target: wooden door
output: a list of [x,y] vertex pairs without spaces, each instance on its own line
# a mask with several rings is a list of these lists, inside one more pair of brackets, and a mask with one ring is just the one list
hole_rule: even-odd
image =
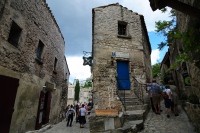
[[39,104],[38,106],[38,110],[36,122],[36,127],[35,129],[37,130],[41,128],[43,124],[44,125],[47,124],[49,121],[50,108],[51,102],[51,92],[45,92],[41,91],[40,96]]
[[14,105],[17,91],[19,84],[19,79],[17,79],[1,75],[0,76],[0,92],[1,90],[0,97],[0,133],[9,133],[12,116],[13,111],[14,113]]

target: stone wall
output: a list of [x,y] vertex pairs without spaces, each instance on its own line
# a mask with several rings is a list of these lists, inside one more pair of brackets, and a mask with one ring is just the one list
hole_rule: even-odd
[[[180,84],[180,88],[187,92],[188,96],[190,94],[198,94],[196,95],[200,96],[200,81],[199,79],[200,69],[196,67],[194,63],[188,62],[186,62],[186,64],[187,70],[183,70],[183,64],[184,63],[180,64],[181,69],[177,75],[179,76],[177,77]],[[177,11],[176,13],[178,26],[178,30],[182,33],[186,32],[186,31],[193,25],[191,24],[198,20],[189,16]],[[185,44],[178,40],[176,40],[175,43],[174,47],[171,47],[170,49],[171,59],[171,63],[175,62],[176,57],[180,54],[181,54],[181,49],[183,49],[183,45]],[[191,87],[185,87],[183,81],[182,76],[181,74],[185,72],[189,72],[188,73],[190,77]],[[189,1],[191,0],[180,0],[183,2],[198,8],[200,9],[200,2],[197,0]]]
[[[117,3],[118,4],[113,4],[106,6],[98,7],[93,9],[93,43],[92,47],[93,59],[92,74],[93,72],[93,88],[94,94],[93,92],[94,108],[97,109],[116,109],[120,111],[122,110],[121,101],[120,103],[117,94],[117,83],[116,79],[117,75],[117,60],[125,61],[129,61],[129,73],[131,85],[131,90],[135,89],[134,88],[134,77],[144,80],[151,77],[151,72],[147,74],[146,70],[150,71],[151,65],[150,56],[151,50],[150,45],[148,41],[148,36],[144,34],[146,28],[144,24],[142,24],[141,15],[139,15],[130,10],[125,7],[123,7]],[[118,21],[122,21],[127,23],[127,36],[118,36]],[[121,52],[124,54],[129,54],[129,57],[120,57],[112,56],[112,52]]]
[[[177,67],[176,69],[172,71],[173,73],[173,77],[174,77],[181,94],[185,93],[188,97],[191,94],[195,94],[200,98],[200,74],[200,70],[198,67],[197,68],[193,62],[181,62]],[[193,25],[195,22],[199,21],[199,19],[191,17],[178,11],[176,11],[177,23],[177,27],[179,32],[184,33],[188,31]],[[175,40],[174,40],[172,45],[171,45],[169,49],[170,55],[170,62],[171,64],[175,63],[177,57],[183,52],[184,46],[184,42],[179,39]],[[200,113],[198,105],[193,105],[189,103],[187,103],[187,110],[186,110],[188,115],[191,120],[191,121],[198,131],[196,132],[200,132],[199,117],[199,113]],[[199,0],[179,0],[192,6],[196,7],[200,9],[200,4]],[[185,86],[183,77],[182,74],[184,73],[188,73],[190,80],[191,86]]]
[[[66,97],[61,93],[67,89],[67,83],[65,79],[69,79],[69,72],[64,54],[65,52],[65,43],[63,37],[57,24],[52,14],[44,0],[40,1],[31,0],[29,1],[22,1],[8,0],[6,1],[1,1],[0,4],[0,61],[0,75],[3,75],[16,78],[20,80],[15,102],[10,129],[10,133],[19,132],[23,132],[35,129],[36,120],[40,93],[42,91],[45,84],[47,82],[55,84],[56,90],[52,91],[52,95],[50,115],[50,123],[54,124],[58,122],[63,119],[64,113],[62,109],[66,101]],[[7,41],[8,39],[13,20],[22,30],[18,44],[16,47],[11,44]],[[41,41],[44,45],[44,47],[41,58],[43,64],[39,64],[36,60],[36,58],[39,41]],[[56,72],[53,72],[54,68],[54,63],[56,57],[58,59],[56,67]]]

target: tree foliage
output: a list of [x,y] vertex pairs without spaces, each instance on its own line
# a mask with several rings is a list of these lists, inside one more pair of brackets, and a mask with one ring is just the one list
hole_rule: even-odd
[[157,63],[153,65],[152,68],[152,72],[153,78],[157,77],[160,72],[160,63]]
[[[166,46],[167,46],[167,44],[171,42],[170,36],[171,38],[176,32],[176,22],[175,11],[172,9],[170,12],[170,14],[171,20],[168,21],[164,20],[162,21],[160,20],[156,22],[155,21],[156,29],[155,31],[159,34],[164,36],[165,37],[165,41],[164,41],[159,44],[158,45],[158,49],[161,50]],[[164,8],[161,10],[164,14],[167,10],[167,8]]]
[[83,88],[87,88],[92,87],[92,82],[88,81],[90,82],[86,82],[83,87]]
[[[156,30],[155,31],[159,34],[164,36],[165,37],[165,41],[164,41],[159,44],[158,45],[158,49],[161,50],[168,44],[172,44],[173,40],[177,39],[177,40],[183,44],[183,50],[182,50],[180,55],[178,56],[177,56],[176,60],[173,65],[172,63],[171,69],[173,66],[173,68],[177,66],[177,64],[178,64],[184,61],[185,62],[193,62],[199,69],[200,67],[200,36],[199,38],[200,32],[200,19],[196,19],[195,21],[190,22],[188,29],[186,32],[179,32],[176,26],[176,22],[175,11],[173,8],[170,12],[170,14],[171,20],[167,21],[166,20],[162,21],[159,21],[155,22],[156,26]],[[164,13],[168,10],[165,8],[161,10]]]
[[79,100],[79,96],[80,88],[79,80],[76,81],[75,92],[75,100],[78,101]]

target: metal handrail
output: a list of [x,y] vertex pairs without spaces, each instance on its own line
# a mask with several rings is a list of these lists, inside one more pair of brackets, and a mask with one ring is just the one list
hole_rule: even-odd
[[[118,92],[117,90],[117,94],[119,98],[122,103],[122,104],[124,107],[125,111],[126,111],[125,98],[126,97],[125,94],[125,89],[123,85],[121,83],[117,77],[116,76],[117,81],[117,85],[118,83],[117,87],[120,86],[122,88],[123,92],[123,97],[124,95],[123,100],[121,97]],[[125,82],[125,81],[124,80],[124,82]],[[119,88],[118,89],[119,91]]]
[[144,91],[146,88],[147,87],[139,83],[135,77],[134,78],[134,92],[139,99],[140,100],[144,103]]

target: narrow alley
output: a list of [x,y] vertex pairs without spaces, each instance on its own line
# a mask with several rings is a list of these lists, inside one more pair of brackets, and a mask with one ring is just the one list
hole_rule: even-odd
[[[196,133],[194,130],[194,128],[189,121],[187,114],[185,112],[179,104],[179,116],[175,117],[171,112],[170,117],[171,118],[167,118],[165,114],[164,105],[162,100],[161,103],[161,107],[163,111],[162,111],[160,115],[156,115],[152,110],[150,110],[144,123],[144,129],[138,133]],[[86,123],[84,128],[80,128],[78,122],[77,124],[74,120],[72,127],[66,127],[66,122],[64,119],[62,122],[55,125],[50,129],[44,132],[45,133],[89,133],[89,122],[87,119],[87,123]]]

